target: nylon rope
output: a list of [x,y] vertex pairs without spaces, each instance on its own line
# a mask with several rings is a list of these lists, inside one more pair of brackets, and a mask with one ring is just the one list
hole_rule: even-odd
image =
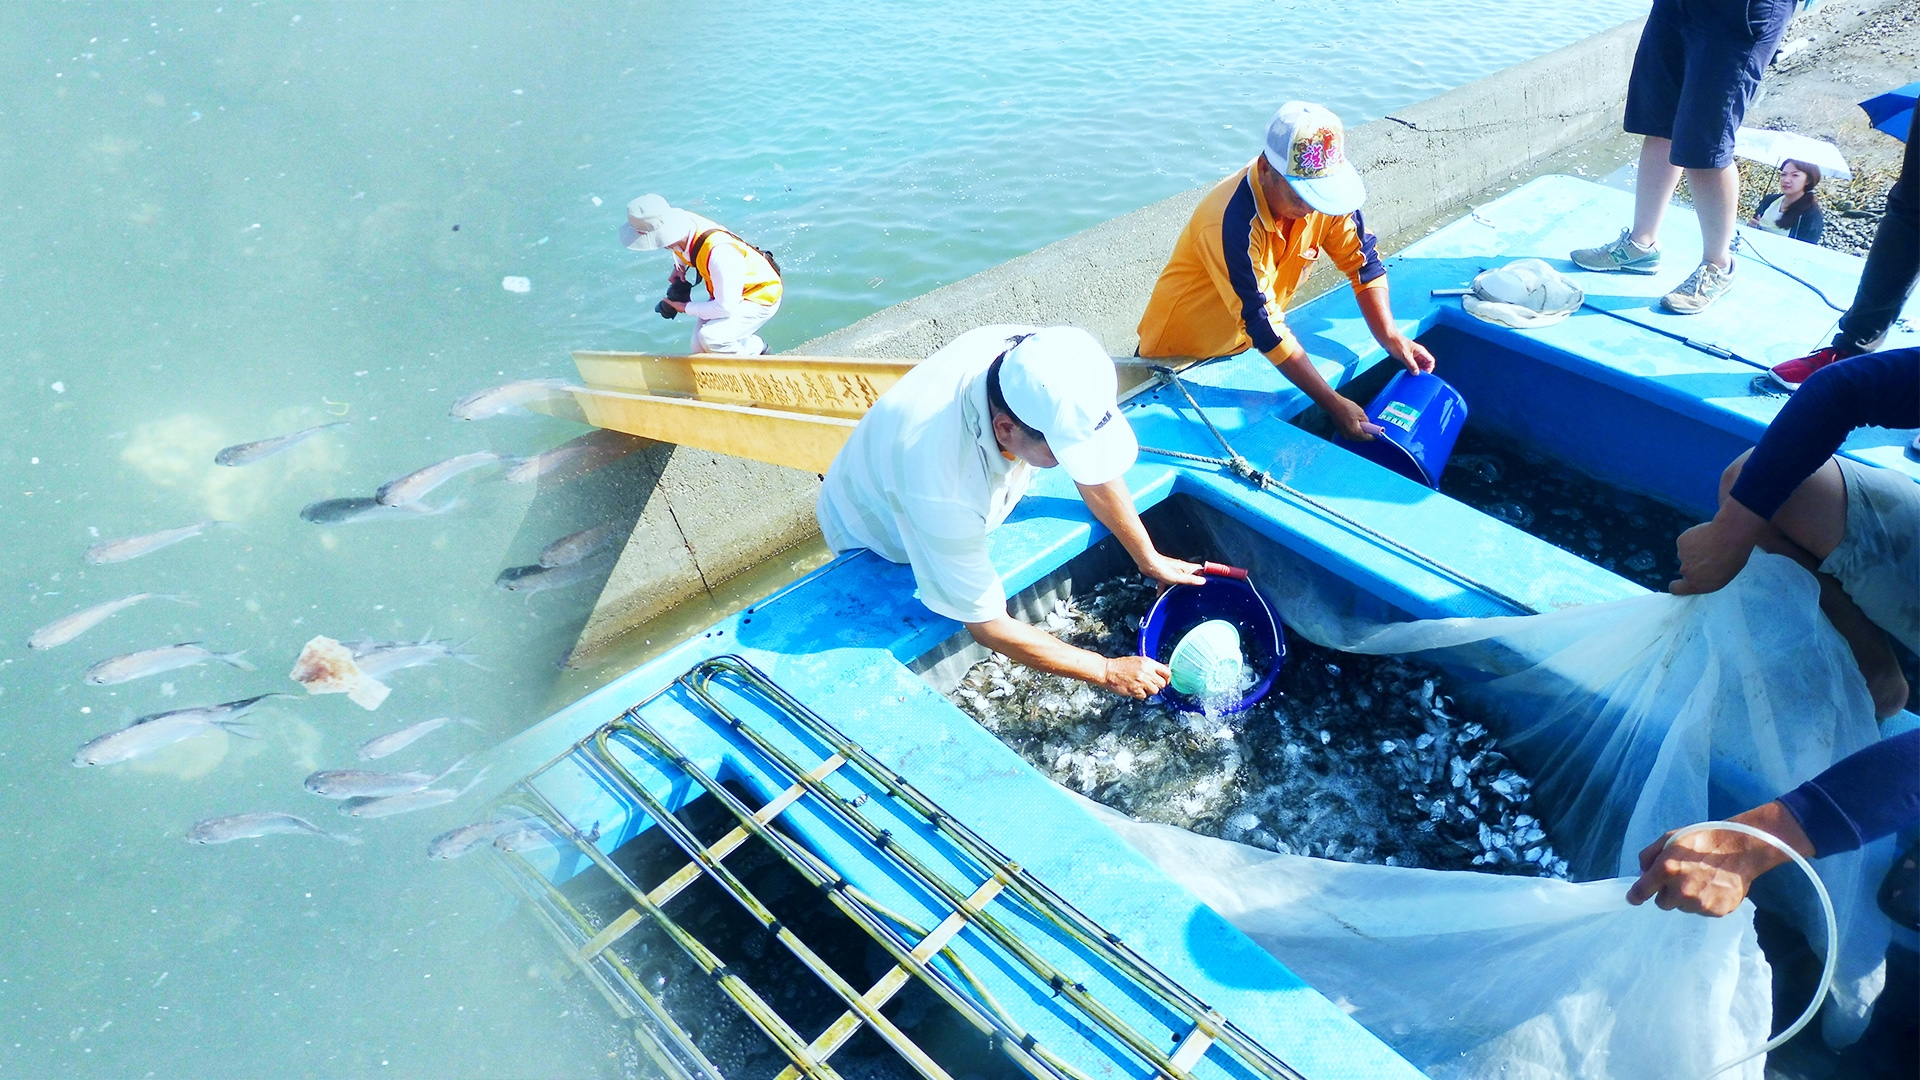
[[1306,505],[1403,556],[1526,614],[1540,614],[1540,609],[1479,580],[1474,577],[1376,530],[1273,477],[1269,472],[1259,469],[1235,450],[1225,436],[1206,414],[1172,368],[1158,365],[1149,365],[1158,377],[1179,390],[1225,452],[1226,457],[1220,458],[1141,445],[1139,450],[1161,456],[1222,467],[1260,489],[1277,492]]

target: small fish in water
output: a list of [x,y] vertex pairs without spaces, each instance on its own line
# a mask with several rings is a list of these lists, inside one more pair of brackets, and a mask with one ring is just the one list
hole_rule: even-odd
[[530,594],[577,585],[594,579],[608,570],[612,562],[610,558],[600,556],[557,567],[546,567],[537,564],[511,567],[501,572],[496,579],[496,587],[509,591]]
[[386,506],[373,497],[345,497],[319,501],[305,506],[300,513],[302,520],[317,524],[352,524],[371,520],[424,518],[447,513],[460,505],[460,500],[454,499],[439,508],[420,503],[403,506]]
[[[571,843],[544,820],[528,818],[513,824],[511,828],[503,830],[492,843],[495,848],[505,852],[519,853],[542,848],[565,848]],[[601,824],[596,821],[587,833],[579,834],[581,840],[586,843],[596,843],[601,835]]]
[[449,417],[462,420],[477,420],[491,417],[512,411],[523,411],[527,403],[555,397],[569,396],[565,390],[565,381],[558,379],[516,381],[474,392],[456,402],[449,411]]
[[489,821],[464,825],[441,834],[429,842],[427,852],[429,859],[446,860],[459,858],[492,841],[505,830],[514,826],[513,821]]
[[438,775],[422,772],[390,773],[348,769],[317,771],[305,779],[304,786],[309,792],[330,799],[380,798],[410,793],[424,789],[463,767],[470,758],[463,758]]
[[650,440],[603,429],[583,435],[552,449],[516,461],[506,469],[501,478],[506,483],[521,483],[543,478],[558,482],[570,480],[603,467],[649,444]]
[[459,651],[459,645],[448,641],[434,641],[428,636],[416,642],[359,640],[342,643],[351,653],[356,666],[370,677],[379,678],[390,672],[434,663],[444,658],[456,659],[477,667],[481,666],[476,656]]
[[394,507],[414,505],[438,487],[464,473],[506,460],[502,455],[489,451],[479,451],[460,455],[432,464],[382,485],[374,496],[381,505]]
[[326,837],[347,844],[361,844],[359,837],[328,832],[297,816],[276,812],[251,812],[200,821],[185,835],[188,842],[204,845],[225,843],[237,840],[279,834],[308,834]]
[[458,790],[431,788],[385,797],[348,799],[341,804],[341,812],[355,818],[379,818],[441,806],[461,798],[484,779],[488,769],[484,767],[468,784]]
[[172,710],[140,717],[134,721],[135,726],[173,717],[196,716],[209,723],[225,719],[232,719],[249,712],[261,702],[270,698],[297,696],[276,691],[242,699],[208,706],[201,706]]
[[217,522],[209,520],[186,526],[133,537],[106,541],[90,546],[85,553],[85,561],[93,565],[111,564],[135,559],[199,535]]
[[617,534],[618,523],[608,523],[573,533],[555,540],[542,550],[537,563],[542,567],[551,568],[575,564],[596,553],[610,542]]
[[71,764],[80,768],[118,763],[143,757],[178,742],[210,733],[217,729],[246,738],[258,738],[252,726],[208,714],[208,709],[187,709],[142,719],[123,729],[100,736],[87,743],[76,752]]
[[404,729],[369,739],[358,748],[357,757],[361,760],[376,760],[393,754],[428,734],[450,723],[459,723],[478,728],[478,724],[470,719],[457,719],[446,716],[420,722]]
[[215,454],[214,463],[221,466],[238,467],[249,465],[281,453],[325,430],[346,425],[348,421],[337,421],[311,427],[285,435],[226,447]]
[[27,643],[29,648],[39,650],[49,649],[68,643],[100,623],[123,610],[150,599],[158,598],[185,604],[195,603],[189,596],[144,592],[101,603],[54,620],[34,631],[29,637]]
[[165,672],[215,661],[246,671],[256,670],[254,665],[241,659],[245,650],[228,653],[216,653],[196,643],[182,643],[133,653],[101,661],[88,668],[82,678],[90,685],[113,685]]

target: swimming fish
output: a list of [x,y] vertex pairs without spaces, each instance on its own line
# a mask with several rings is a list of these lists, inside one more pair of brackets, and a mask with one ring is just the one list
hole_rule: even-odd
[[258,738],[252,726],[228,719],[208,717],[203,710],[182,710],[136,721],[128,727],[99,736],[81,747],[71,761],[75,768],[119,763],[143,757],[175,743],[210,733],[217,729],[246,738]]
[[432,664],[443,658],[457,659],[474,666],[480,666],[474,655],[461,652],[456,644],[424,637],[417,642],[360,640],[341,643],[351,652],[356,666],[370,677],[379,678],[391,672],[411,667]]
[[277,834],[308,834],[326,837],[347,844],[358,844],[362,842],[358,837],[328,832],[297,816],[278,812],[249,812],[219,818],[207,819],[196,823],[185,836],[189,843],[207,845]]
[[478,451],[456,456],[420,469],[382,485],[375,494],[376,502],[389,507],[407,506],[418,502],[442,484],[466,472],[502,461],[502,455],[489,451]]
[[558,379],[517,381],[477,391],[464,397],[454,404],[449,411],[450,418],[463,420],[477,420],[523,409],[526,403],[552,397],[565,396],[565,381]]
[[483,768],[468,784],[458,790],[429,788],[386,797],[360,798],[349,799],[341,804],[341,812],[355,818],[379,818],[441,806],[460,798],[481,782],[489,769]]
[[558,482],[564,482],[601,468],[649,444],[650,440],[603,429],[588,433],[541,453],[514,461],[500,477],[506,483],[521,483],[543,478]]
[[319,501],[307,505],[299,512],[302,519],[315,524],[350,524],[372,520],[428,517],[446,513],[458,506],[461,500],[455,499],[442,506],[432,507],[420,502],[403,506],[387,506],[372,497],[346,497]]
[[429,859],[447,860],[461,857],[491,841],[505,830],[513,826],[513,821],[488,821],[464,825],[438,835],[429,842],[427,852]]
[[538,563],[541,567],[550,568],[572,565],[597,552],[616,536],[617,523],[608,523],[564,536],[547,545],[540,554]]
[[29,635],[27,642],[29,648],[39,650],[49,649],[68,643],[108,618],[127,608],[150,599],[159,598],[185,604],[195,603],[189,596],[143,592],[95,605],[59,618],[42,626]]
[[346,425],[348,421],[337,421],[311,427],[285,435],[226,447],[215,454],[214,463],[221,466],[238,467],[249,465],[281,453],[327,429]]
[[315,772],[305,779],[303,786],[310,792],[329,799],[380,798],[404,794],[430,787],[434,783],[464,766],[470,758],[462,758],[446,770],[436,775],[423,772],[390,773],[350,769],[323,770]]
[[135,720],[134,725],[143,724],[174,717],[196,716],[207,723],[234,718],[249,712],[261,702],[269,698],[298,696],[279,692],[272,692],[214,705],[190,707],[146,715]]
[[369,739],[358,748],[357,757],[361,760],[374,760],[391,755],[430,733],[450,723],[460,723],[475,727],[479,726],[474,720],[441,717],[423,721],[403,729]]
[[[505,852],[519,853],[542,848],[562,849],[568,846],[570,842],[545,821],[534,818],[525,818],[499,834],[492,843],[495,848]],[[577,834],[584,843],[595,843],[601,835],[601,824],[596,821],[587,833]]]
[[89,547],[85,554],[85,561],[94,565],[117,563],[135,559],[196,536],[218,522],[209,520],[178,528],[132,537],[100,542]]
[[245,650],[225,654],[212,652],[196,643],[182,643],[140,651],[101,661],[88,668],[82,678],[90,685],[113,685],[176,669],[217,661],[247,671],[255,670],[255,666],[241,659]]
[[509,591],[531,594],[576,585],[593,579],[608,569],[613,560],[605,555],[601,555],[570,564],[548,568],[537,564],[511,567],[501,572],[496,579],[496,587]]

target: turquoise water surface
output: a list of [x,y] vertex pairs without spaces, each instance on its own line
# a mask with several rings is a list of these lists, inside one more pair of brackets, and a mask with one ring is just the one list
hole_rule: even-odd
[[[1639,14],[1645,2],[1225,0],[1180,5],[994,2],[809,4],[7,4],[0,9],[0,213],[0,386],[16,419],[0,433],[5,609],[0,618],[0,793],[7,810],[0,832],[0,1076],[631,1076],[641,1060],[587,987],[551,977],[560,956],[470,862],[427,862],[424,841],[477,813],[477,801],[381,821],[355,822],[301,787],[313,769],[350,766],[361,740],[432,716],[468,717],[369,767],[438,769],[525,729],[561,703],[558,667],[595,595],[592,582],[525,597],[492,584],[562,533],[623,515],[618,484],[501,484],[498,469],[468,473],[435,494],[440,515],[314,525],[298,513],[464,451],[533,454],[583,431],[547,417],[447,418],[460,394],[511,378],[570,374],[572,348],[679,350],[691,327],[652,315],[667,265],[613,243],[626,199],[655,189],[775,250],[789,273],[787,302],[765,337],[780,349],[1170,194],[1211,181],[1253,156],[1266,118],[1287,97],[1316,97],[1356,124]],[[80,744],[150,713],[297,688],[285,674],[314,635],[456,642],[468,656],[395,672],[392,699],[370,713],[337,696],[274,698],[253,713],[258,739],[209,734],[123,765],[74,768]],[[100,687],[80,677],[96,660],[188,640],[246,653],[254,672],[215,663]],[[293,812],[361,844],[288,834],[201,848],[182,839],[198,819],[258,809]],[[149,600],[56,649],[27,650],[28,633],[70,611],[141,591],[191,595],[193,605]],[[209,519],[231,523],[134,561],[89,566],[88,545]],[[243,469],[212,464],[219,448],[336,420],[349,423]]]

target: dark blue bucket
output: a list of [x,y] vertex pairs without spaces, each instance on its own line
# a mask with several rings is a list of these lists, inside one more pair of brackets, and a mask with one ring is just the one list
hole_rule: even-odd
[[1440,476],[1469,413],[1463,397],[1443,379],[1433,374],[1412,375],[1403,370],[1395,375],[1367,408],[1368,419],[1385,431],[1370,441],[1362,442],[1339,438],[1339,444],[1357,454],[1417,482],[1438,489]]
[[[1261,674],[1253,686],[1234,704],[1218,711],[1224,715],[1238,713],[1253,705],[1269,691],[1285,660],[1285,638],[1269,607],[1248,580],[1246,570],[1208,563],[1202,573],[1208,578],[1204,586],[1173,585],[1158,597],[1140,627],[1138,654],[1167,663],[1180,639],[1202,622],[1218,618],[1231,622],[1239,630],[1244,661]],[[1200,702],[1168,685],[1157,697],[1180,711],[1204,711]]]

